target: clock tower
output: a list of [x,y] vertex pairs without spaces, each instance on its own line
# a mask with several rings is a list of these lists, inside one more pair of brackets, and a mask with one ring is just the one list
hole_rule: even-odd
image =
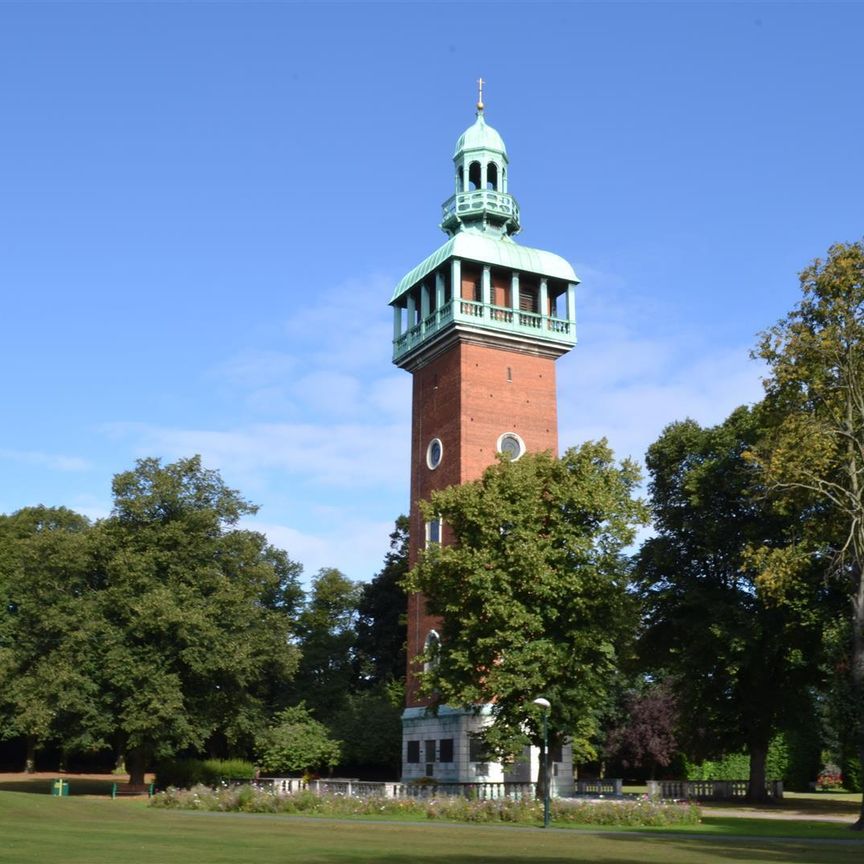
[[[428,543],[447,542],[446,527],[435,521],[425,524],[417,502],[428,498],[432,491],[479,478],[500,451],[517,460],[527,451],[557,451],[557,420],[555,360],[575,345],[575,286],[579,281],[569,263],[557,255],[518,244],[513,237],[520,231],[519,206],[509,191],[509,161],[503,139],[485,120],[481,89],[474,123],[457,139],[454,156],[454,194],[444,202],[441,227],[449,239],[400,281],[389,303],[394,309],[393,362],[413,375],[409,560],[411,567]],[[407,645],[409,660],[403,728],[403,780],[431,777],[441,783],[531,779],[531,762],[518,763],[506,776],[501,766],[484,759],[471,733],[484,725],[484,714],[445,706],[433,716],[419,690],[417,657],[438,637],[439,622],[426,612],[423,595],[408,598]],[[565,758],[555,772],[560,792],[572,784],[572,764]]]

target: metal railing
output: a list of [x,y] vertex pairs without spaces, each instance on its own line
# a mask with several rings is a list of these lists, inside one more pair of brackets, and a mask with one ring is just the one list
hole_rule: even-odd
[[469,215],[485,211],[511,216],[518,222],[519,216],[519,208],[515,199],[508,193],[501,193],[491,190],[473,190],[451,196],[442,206],[442,214],[444,223],[456,216]]
[[574,322],[548,315],[533,313],[462,298],[455,298],[429,313],[423,320],[413,325],[394,339],[394,358],[398,358],[444,327],[454,323],[463,322],[472,326],[481,325],[504,332],[513,332],[556,341],[574,342]]

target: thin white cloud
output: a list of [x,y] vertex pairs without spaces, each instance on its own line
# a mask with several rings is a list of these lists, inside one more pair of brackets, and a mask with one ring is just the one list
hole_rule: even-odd
[[91,468],[91,462],[83,458],[58,454],[47,453],[39,451],[0,448],[0,459],[16,463],[37,466],[64,472],[77,472],[86,471]]
[[376,521],[353,517],[346,512],[322,525],[322,530],[313,533],[288,525],[255,519],[243,520],[242,527],[264,533],[271,544],[286,550],[292,559],[303,564],[305,581],[309,581],[320,568],[335,567],[352,579],[359,581],[369,581],[381,567],[389,547],[389,535],[393,530],[393,522]]
[[239,406],[255,415],[323,425],[333,421],[380,424],[382,412],[394,420],[405,415],[404,393],[410,392],[410,377],[390,366],[392,330],[386,300],[392,288],[391,281],[382,277],[371,277],[366,280],[352,280],[340,286],[309,292],[309,301],[301,305],[278,329],[279,349],[262,348],[241,352],[213,369],[208,377],[222,383]]
[[588,439],[606,437],[617,454],[642,460],[647,448],[669,423],[689,417],[706,426],[721,422],[737,405],[754,403],[762,397],[761,379],[765,366],[749,358],[750,344],[723,345],[710,334],[678,328],[673,311],[658,308],[638,296],[628,296],[615,284],[615,280],[596,271],[593,278],[601,283],[601,289],[585,299],[582,308],[582,328],[587,334],[570,355],[559,361],[559,422],[561,447],[572,446]]
[[[303,308],[284,327],[287,349],[246,351],[217,368],[214,373],[252,413],[251,420],[238,411],[233,422],[220,429],[119,422],[105,427],[106,434],[129,441],[137,454],[173,459],[199,452],[208,466],[219,469],[229,483],[263,505],[260,515],[246,522],[303,564],[307,578],[323,566],[336,566],[352,578],[369,579],[382,562],[393,522],[379,519],[382,512],[395,516],[408,504],[411,377],[389,366],[389,325],[368,298],[386,296],[389,286],[369,280],[348,285]],[[560,441],[562,448],[605,436],[618,455],[640,459],[668,423],[690,416],[705,425],[720,422],[735,406],[759,399],[761,367],[749,359],[749,345],[729,346],[703,332],[687,332],[676,323],[675,311],[627,290],[616,277],[582,265],[593,286],[579,302],[580,342],[570,355],[558,361]]]
[[354,423],[331,424],[297,423],[254,424],[222,431],[177,428],[135,423],[114,423],[103,427],[105,433],[115,438],[131,439],[136,452],[173,459],[199,452],[208,465],[214,466],[234,477],[248,477],[265,472],[279,471],[331,486],[350,488],[397,488],[407,482],[409,429],[407,425],[386,423],[379,426]]
[[386,303],[392,291],[394,281],[382,275],[362,280],[351,280],[339,286],[320,290],[316,301],[299,307],[284,325],[284,334],[292,354],[302,357],[315,368],[380,372],[390,360],[392,337],[392,317]]
[[272,350],[248,350],[238,354],[216,367],[212,373],[212,377],[221,378],[235,385],[252,389],[275,384],[280,384],[295,373],[299,360],[287,352]]

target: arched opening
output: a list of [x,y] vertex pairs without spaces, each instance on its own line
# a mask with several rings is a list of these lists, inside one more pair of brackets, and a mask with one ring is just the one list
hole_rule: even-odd
[[424,654],[426,659],[424,661],[424,672],[427,672],[436,667],[438,663],[438,653],[440,646],[440,636],[433,628],[427,635],[424,644]]
[[487,166],[487,181],[486,188],[493,191],[498,191],[498,167],[496,163],[490,162]]
[[481,167],[480,163],[475,161],[475,162],[470,163],[469,170],[469,191],[473,191],[481,188]]

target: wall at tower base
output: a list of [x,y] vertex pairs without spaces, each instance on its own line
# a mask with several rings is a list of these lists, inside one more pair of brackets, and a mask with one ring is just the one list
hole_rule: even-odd
[[[402,771],[401,782],[411,782],[427,777],[439,783],[470,783],[533,782],[537,781],[540,753],[539,748],[526,748],[524,757],[505,769],[500,763],[483,759],[471,742],[471,733],[475,733],[491,722],[491,706],[483,706],[479,713],[443,706],[434,715],[422,707],[406,708],[402,715],[403,733]],[[567,744],[562,748],[561,761],[552,764],[552,794],[556,796],[573,795],[575,787],[571,745]]]

